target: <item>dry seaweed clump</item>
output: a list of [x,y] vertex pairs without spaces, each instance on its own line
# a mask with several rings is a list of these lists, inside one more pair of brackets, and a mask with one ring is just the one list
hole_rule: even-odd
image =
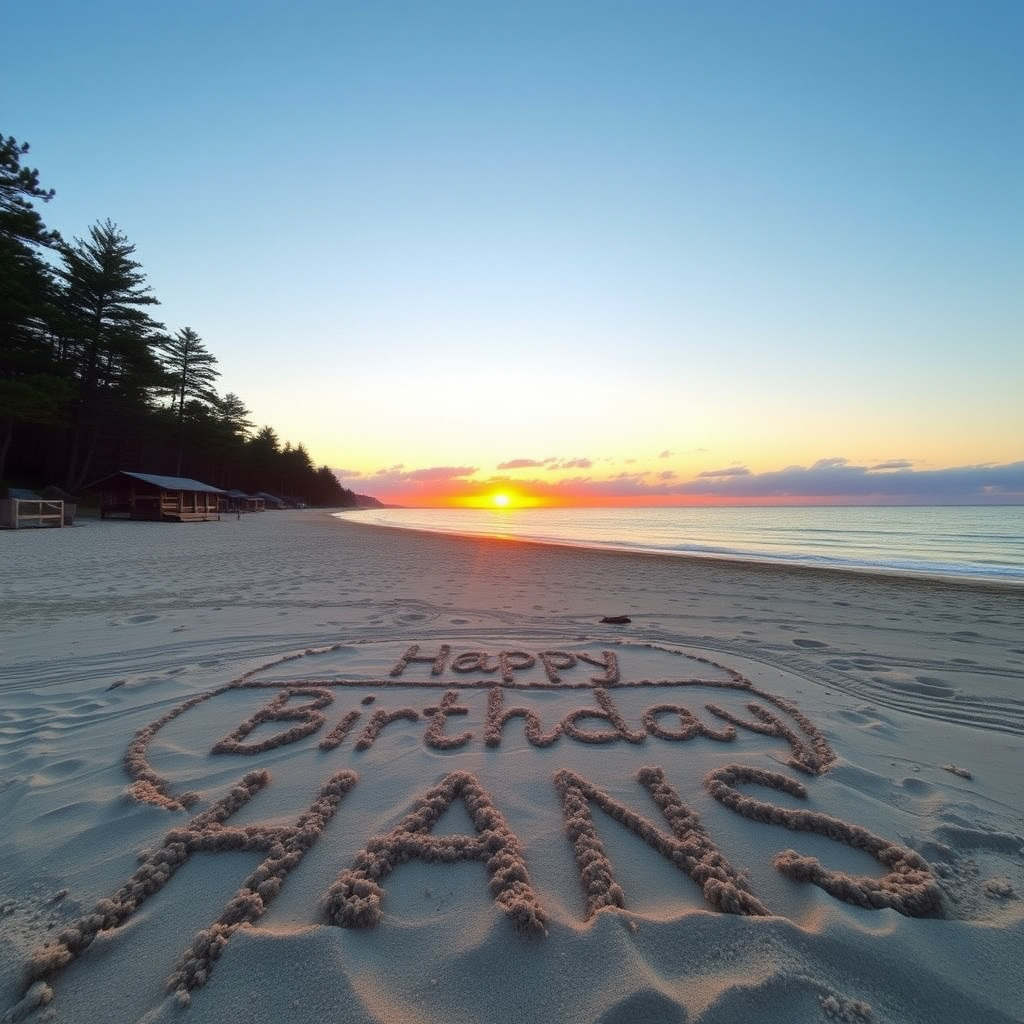
[[147,855],[134,873],[109,899],[99,900],[94,909],[34,952],[25,971],[27,985],[52,977],[83,953],[99,933],[122,926],[148,897],[159,891],[195,852],[262,851],[268,855],[243,884],[214,925],[198,934],[170,980],[170,988],[184,994],[204,984],[235,929],[260,917],[281,887],[286,876],[317,840],[342,799],[357,781],[357,774],[346,770],[329,779],[310,808],[291,826],[269,826],[254,824],[239,828],[228,827],[224,823],[270,782],[268,772],[250,772],[221,800],[183,826],[169,831],[160,847]]
[[585,895],[587,919],[606,907],[625,908],[624,893],[614,878],[612,866],[595,828],[590,809],[591,802],[633,832],[687,875],[700,887],[706,900],[719,911],[752,916],[766,916],[770,913],[748,889],[746,883],[720,851],[704,828],[697,814],[685,805],[660,768],[642,767],[636,778],[648,791],[664,815],[673,833],[668,836],[647,820],[616,801],[607,793],[570,770],[559,771],[555,777],[555,786],[562,800],[566,832],[574,851]]
[[[341,872],[325,896],[324,912],[328,922],[343,927],[367,927],[382,920],[383,880],[399,865],[415,857],[431,863],[452,863],[475,860],[484,862],[490,879],[489,888],[497,903],[505,910],[517,930],[527,934],[544,934],[547,917],[532,887],[518,840],[476,777],[464,770],[451,773],[416,802],[408,816],[390,832],[373,838],[357,856],[353,867]],[[477,834],[432,836],[431,831],[454,800],[461,797]]]
[[733,764],[711,771],[705,778],[705,786],[714,798],[743,816],[762,823],[783,825],[791,830],[816,833],[853,848],[864,850],[888,870],[882,877],[854,876],[826,869],[816,858],[803,856],[790,848],[776,855],[774,864],[783,874],[797,881],[808,881],[840,900],[871,909],[892,909],[910,917],[938,916],[942,909],[941,891],[930,865],[917,853],[876,835],[863,827],[819,812],[778,806],[743,795],[735,786],[755,783],[805,800],[808,791],[799,781],[762,769]]

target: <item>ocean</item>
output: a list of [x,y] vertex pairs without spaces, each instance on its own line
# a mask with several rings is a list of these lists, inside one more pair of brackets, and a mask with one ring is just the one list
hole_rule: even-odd
[[372,509],[338,514],[381,526],[545,542],[589,548],[625,550],[853,570],[1019,582],[1024,582],[1024,506],[941,507],[602,508],[540,509]]

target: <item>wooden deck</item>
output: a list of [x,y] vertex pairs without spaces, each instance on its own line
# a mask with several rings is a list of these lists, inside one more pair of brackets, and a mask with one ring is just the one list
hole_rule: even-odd
[[184,522],[217,521],[221,520],[221,511],[216,495],[188,492],[132,493],[109,493],[104,495],[101,511],[101,519],[123,517],[135,520],[166,522]]

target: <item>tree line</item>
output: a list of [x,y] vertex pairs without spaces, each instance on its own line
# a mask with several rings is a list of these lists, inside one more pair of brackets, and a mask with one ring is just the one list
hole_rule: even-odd
[[71,494],[120,469],[190,477],[218,487],[268,492],[318,505],[356,506],[359,497],[340,485],[328,466],[316,467],[303,444],[283,443],[270,425],[257,430],[241,397],[231,392],[219,394],[217,360],[196,331],[187,326],[171,333],[150,314],[158,304],[128,237],[109,219],[90,226],[87,237],[67,241],[45,225],[36,205],[49,202],[56,192],[41,186],[38,171],[23,164],[30,146],[0,135],[0,479],[58,485]]

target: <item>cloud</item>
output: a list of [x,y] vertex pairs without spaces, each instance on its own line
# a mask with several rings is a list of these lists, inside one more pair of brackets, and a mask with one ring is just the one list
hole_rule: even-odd
[[659,459],[666,459],[672,457],[674,453],[666,448],[658,456]]
[[751,471],[747,468],[742,466],[738,466],[720,470],[704,471],[698,474],[698,478],[724,478],[738,476],[749,476]]
[[495,467],[499,470],[509,470],[525,468],[540,468],[552,460],[548,459],[542,461],[524,458],[519,458],[500,463]]
[[750,472],[705,480],[706,475],[672,489],[679,495],[748,499],[840,498],[930,502],[1013,501],[1024,500],[1024,462],[1001,465],[984,464],[934,470],[912,470],[900,459],[874,467],[852,465],[844,457],[818,460],[811,467],[791,466],[782,470],[754,474]]
[[453,480],[472,476],[478,471],[478,467],[449,467],[433,467],[425,469],[416,470],[408,474],[410,480],[435,482],[445,480]]
[[[712,503],[747,504],[997,504],[1024,503],[1024,461],[1004,465],[982,464],[943,469],[915,470],[905,465],[905,460],[890,460],[870,465],[857,465],[842,457],[829,457],[807,466],[792,465],[780,470],[756,473],[743,466],[705,472],[686,481],[666,470],[655,474],[627,470],[606,478],[577,474],[554,479],[548,478],[522,479],[496,474],[486,478],[477,478],[475,466],[448,466],[411,469],[400,466],[358,478],[361,491],[398,503],[432,502],[485,495],[501,488],[513,488],[542,501],[587,503]],[[562,463],[545,460],[542,468],[589,468],[590,459],[575,459]]]
[[986,464],[935,470],[888,469],[880,471],[839,458],[822,459],[808,467],[790,466],[782,470],[754,474],[744,467],[734,467],[727,476],[701,477],[686,481],[670,481],[661,476],[652,480],[641,474],[622,473],[603,481],[584,477],[564,478],[555,486],[538,481],[520,484],[540,496],[569,494],[583,503],[588,499],[700,499],[705,501],[798,503],[802,501],[830,503],[936,504],[1009,503],[1024,502],[1024,461],[1005,465]]
[[[478,467],[466,466],[453,467],[449,466],[420,468],[412,470],[408,469],[401,463],[391,467],[378,470],[372,474],[364,474],[360,476],[361,486],[382,489],[411,485],[428,484],[434,485],[454,481],[464,481],[473,476],[478,471]],[[339,475],[344,471],[338,470]]]
[[550,456],[542,460],[538,460],[526,458],[519,458],[500,463],[496,466],[497,470],[505,471],[526,468],[542,468],[554,471],[578,468],[587,469],[593,466],[593,460],[586,458],[561,459],[557,457]]

